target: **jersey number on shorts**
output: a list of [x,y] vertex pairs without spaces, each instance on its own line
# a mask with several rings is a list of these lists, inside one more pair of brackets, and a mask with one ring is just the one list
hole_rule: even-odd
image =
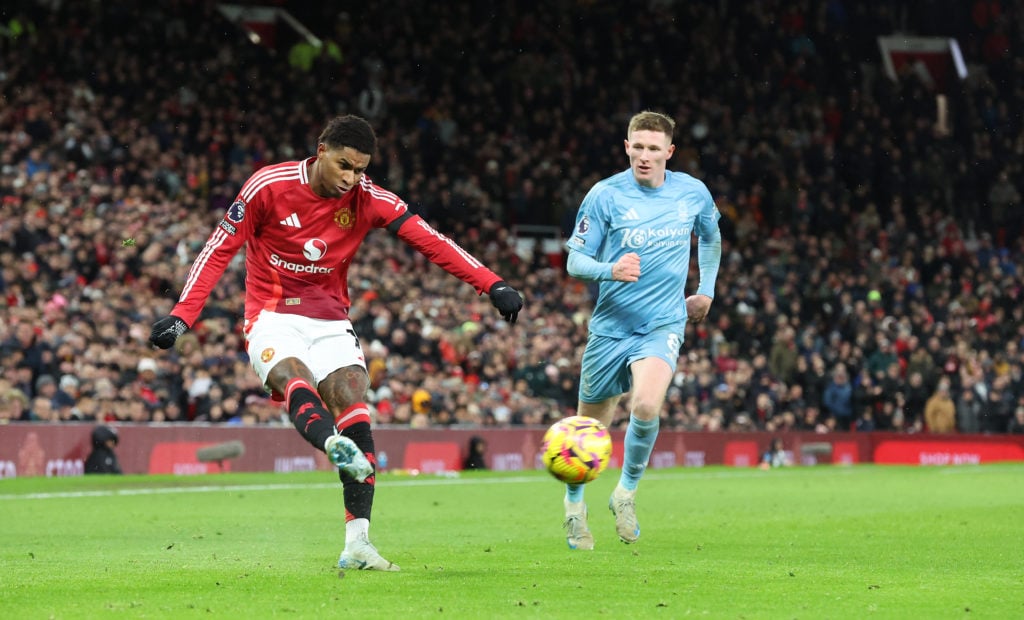
[[361,350],[361,346],[358,337],[353,329],[348,329],[347,331],[353,338],[354,339],[356,348]]

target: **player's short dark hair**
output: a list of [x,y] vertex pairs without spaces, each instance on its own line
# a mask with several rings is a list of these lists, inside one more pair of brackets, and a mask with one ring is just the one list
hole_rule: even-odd
[[350,147],[359,152],[373,156],[376,150],[377,140],[374,130],[366,120],[358,116],[349,114],[333,118],[321,132],[318,141],[331,149]]
[[655,131],[665,133],[671,141],[674,136],[675,121],[670,117],[662,113],[650,111],[643,111],[633,116],[630,121],[628,127],[627,136],[636,131]]

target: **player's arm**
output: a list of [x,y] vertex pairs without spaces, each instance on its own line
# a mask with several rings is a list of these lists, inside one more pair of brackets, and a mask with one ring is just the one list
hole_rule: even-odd
[[[231,260],[245,242],[251,230],[252,208],[239,197],[229,208],[221,222],[208,238],[203,248],[192,264],[177,303],[169,314],[153,323],[149,341],[161,349],[167,349],[174,345],[176,339],[191,327],[198,318],[214,286],[219,280]],[[247,207],[251,214],[246,217]]]
[[706,318],[715,294],[715,288],[721,257],[721,235],[719,225],[720,214],[710,195],[705,189],[704,208],[696,221],[698,264],[700,280],[696,293],[686,299],[687,318],[692,322],[701,322]]
[[600,253],[606,234],[606,215],[610,198],[607,186],[598,182],[585,196],[577,215],[574,232],[564,244],[569,253],[566,266],[568,274],[577,279],[593,281],[615,281],[632,282],[637,281],[640,275],[640,256],[635,253],[628,253],[611,262],[603,262],[594,257]]
[[387,225],[387,229],[403,241],[449,273],[474,287],[478,294],[487,292],[493,304],[507,321],[514,323],[523,304],[522,296],[496,274],[486,267],[480,261],[449,238],[434,229],[418,215],[405,211]]
[[710,300],[714,298],[716,282],[721,259],[722,247],[722,239],[719,224],[720,214],[709,193],[707,193],[705,207],[697,219],[696,224],[698,240],[698,263],[700,279],[696,294],[707,296]]
[[638,280],[640,275],[640,256],[635,253],[627,253],[614,262],[602,262],[577,250],[570,250],[566,267],[569,275],[578,279],[595,281],[610,280],[626,282],[633,282]]

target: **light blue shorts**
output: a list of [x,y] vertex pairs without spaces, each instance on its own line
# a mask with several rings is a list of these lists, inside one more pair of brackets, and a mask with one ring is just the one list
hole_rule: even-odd
[[672,325],[659,328],[647,334],[636,334],[623,338],[618,338],[589,334],[582,361],[579,400],[585,403],[597,403],[630,391],[632,384],[630,365],[637,360],[654,357],[665,360],[675,372],[684,334],[683,326]]

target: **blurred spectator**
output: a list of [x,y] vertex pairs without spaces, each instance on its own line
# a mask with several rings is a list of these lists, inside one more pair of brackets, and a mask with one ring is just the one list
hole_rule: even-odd
[[978,433],[981,429],[981,421],[984,409],[984,404],[979,400],[978,396],[973,387],[965,387],[960,391],[960,395],[955,405],[957,429],[962,433]]
[[919,371],[910,372],[908,368],[908,377],[906,385],[904,387],[904,404],[902,411],[905,424],[912,425],[923,420],[924,411],[930,393],[925,384],[922,373]]
[[769,358],[769,369],[774,376],[784,383],[789,384],[796,370],[798,354],[795,342],[795,332],[792,327],[784,323],[777,331]]
[[50,422],[56,422],[60,420],[54,414],[53,403],[52,399],[45,396],[37,396],[31,400],[30,407],[27,418],[23,415],[22,419],[26,419],[35,421]]
[[865,406],[861,408],[860,413],[855,421],[853,430],[860,432],[868,432],[876,430],[876,425],[874,415],[871,406]]
[[475,435],[470,438],[468,445],[467,454],[463,463],[463,469],[470,470],[487,470],[486,459],[487,442],[481,437]]
[[38,377],[35,382],[34,396],[44,398],[53,404],[58,392],[58,387],[55,378],[49,374],[43,374]]
[[76,406],[79,394],[79,381],[74,375],[66,374],[61,376],[58,387],[51,400],[54,407],[57,411],[66,410],[70,411]]
[[139,399],[146,405],[150,407],[154,407],[160,404],[161,400],[158,390],[157,379],[158,365],[155,359],[148,357],[143,357],[138,362],[136,368],[136,378],[132,386],[131,392],[133,397]]
[[956,425],[956,412],[955,405],[950,396],[950,388],[947,380],[940,380],[936,390],[926,403],[924,416],[927,430],[932,433],[950,433],[955,431]]
[[1024,404],[1015,408],[1013,417],[1009,423],[1006,432],[1010,434],[1024,434]]
[[0,424],[15,421],[29,421],[34,419],[28,405],[28,397],[20,390],[16,388],[10,388],[4,393],[0,395]]
[[836,422],[837,427],[842,430],[849,430],[851,425],[853,413],[853,390],[849,380],[846,368],[843,364],[839,364],[832,372],[832,378],[825,388],[823,395],[823,403],[829,414]]
[[1016,404],[1016,398],[1010,385],[1011,381],[1010,373],[994,376],[988,387],[988,396],[980,414],[980,431],[985,432],[998,433],[1005,432],[1012,417]]
[[113,449],[119,444],[119,438],[115,429],[105,425],[95,426],[91,433],[92,450],[85,460],[84,469],[84,474],[123,474],[117,455]]
[[784,466],[791,465],[787,456],[782,439],[779,437],[773,437],[768,448],[761,456],[759,467],[765,470]]
[[430,391],[421,387],[416,389],[412,394],[411,401],[413,414],[425,416],[429,416],[434,411],[433,398]]

